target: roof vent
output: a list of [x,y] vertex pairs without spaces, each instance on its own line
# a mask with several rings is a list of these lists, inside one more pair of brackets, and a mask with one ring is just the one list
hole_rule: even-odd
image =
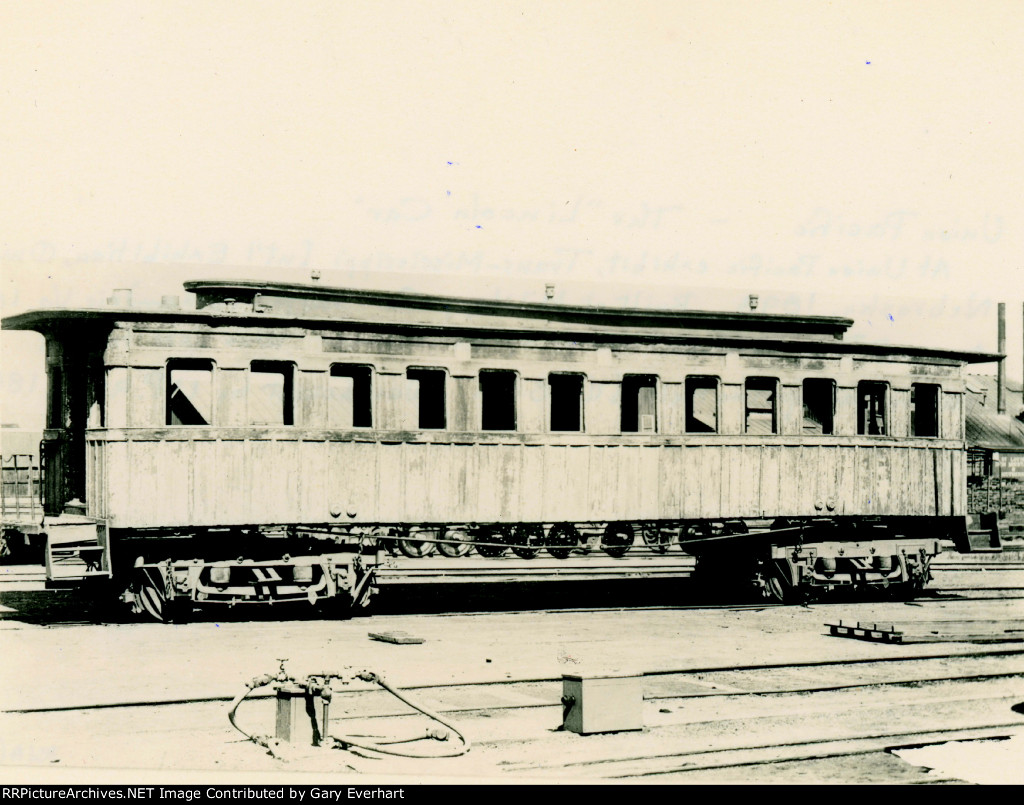
[[108,305],[117,308],[130,308],[132,305],[132,289],[114,289],[111,296],[107,298]]
[[749,294],[749,307],[751,311],[755,311],[757,309],[759,302],[759,296],[755,294]]
[[553,299],[555,294],[555,284],[551,283],[547,283],[545,286],[545,295],[548,300]]
[[321,273],[319,269],[312,269],[310,274],[312,282],[317,282],[321,277]]

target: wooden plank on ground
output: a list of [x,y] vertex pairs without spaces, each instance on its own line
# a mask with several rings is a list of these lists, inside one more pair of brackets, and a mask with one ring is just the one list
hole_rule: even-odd
[[384,642],[403,645],[408,644],[421,644],[425,642],[424,638],[415,636],[403,631],[390,631],[392,632],[374,633],[368,633],[368,636],[372,639]]

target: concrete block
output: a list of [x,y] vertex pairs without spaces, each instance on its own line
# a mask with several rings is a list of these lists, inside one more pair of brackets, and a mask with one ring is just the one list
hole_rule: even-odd
[[643,702],[642,677],[634,673],[612,673],[608,674],[563,674],[563,702],[565,706],[563,729],[581,734],[587,734],[639,730],[643,728],[642,706]]

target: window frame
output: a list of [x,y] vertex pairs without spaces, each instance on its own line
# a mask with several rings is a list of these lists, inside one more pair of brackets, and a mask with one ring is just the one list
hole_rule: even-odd
[[[204,358],[186,357],[184,358],[170,358],[165,362],[164,373],[164,401],[165,413],[164,417],[165,427],[215,427],[217,420],[217,390],[216,386],[217,364],[212,358]],[[172,398],[171,391],[171,373],[176,369],[196,371],[200,369],[209,369],[210,379],[210,421],[202,425],[174,424],[171,420],[172,416],[171,403]]]
[[347,362],[335,362],[329,366],[327,374],[328,387],[326,412],[328,427],[334,429],[348,429],[338,425],[332,420],[331,395],[330,383],[333,377],[343,377],[347,375],[335,375],[335,368],[350,368],[366,370],[369,387],[367,393],[369,412],[369,425],[355,425],[355,400],[356,392],[355,383],[353,383],[352,417],[353,421],[350,428],[354,430],[373,430],[377,407],[375,367],[371,364]]
[[[714,375],[688,375],[684,377],[683,386],[684,401],[683,408],[683,433],[688,434],[698,435],[703,434],[721,434],[721,426],[722,399],[721,390],[721,377]],[[715,418],[713,430],[693,430],[688,427],[690,421],[695,418],[693,414],[693,401],[691,389],[711,388],[714,392],[715,406]],[[710,382],[698,385],[699,381],[710,381]]]
[[[294,362],[285,360],[260,359],[250,361],[246,375],[247,387],[246,391],[247,395],[246,418],[249,427],[292,427],[296,425],[295,408],[295,377],[296,367]],[[257,422],[253,422],[252,399],[253,391],[252,374],[281,374],[284,379],[282,393],[282,423]]]
[[[837,390],[837,383],[833,378],[817,377],[805,377],[801,384],[801,435],[816,436],[832,436],[836,434]],[[809,383],[824,385],[828,383],[831,403],[829,412],[830,418],[828,432],[822,429],[821,433],[808,433],[805,428],[807,405],[807,388]]]
[[[762,376],[749,376],[744,379],[743,388],[743,433],[747,435],[766,436],[780,435],[782,415],[780,401],[780,381],[778,377]],[[769,433],[756,433],[750,430],[749,415],[753,412],[765,413],[768,409],[750,408],[748,393],[751,389],[751,381],[757,383],[763,381],[765,386],[759,390],[755,384],[754,390],[768,391],[767,386],[771,382],[771,412],[772,418],[771,429]]]
[[[922,383],[911,383],[909,405],[910,411],[909,434],[912,438],[941,438],[942,432],[942,386],[938,383]],[[918,387],[934,389],[934,409],[933,413],[934,433],[928,434],[920,434],[916,432],[917,414],[917,391]]]
[[[890,436],[892,430],[891,417],[891,390],[890,385],[887,381],[875,380],[860,380],[857,384],[856,416],[857,420],[857,435],[878,438],[885,438]],[[881,433],[870,433],[870,428],[865,426],[862,404],[863,388],[867,386],[873,386],[879,388],[882,392],[882,418],[883,428]]]
[[[483,368],[477,371],[477,389],[479,404],[479,418],[478,424],[480,432],[491,433],[510,433],[519,431],[520,419],[520,399],[521,377],[519,372],[513,369]],[[484,389],[482,379],[484,375],[510,375],[512,379],[512,428],[503,428],[485,427],[485,418]]]
[[450,372],[445,368],[437,366],[412,365],[406,367],[405,378],[406,382],[416,378],[410,377],[410,372],[430,372],[439,373],[442,378],[442,400],[441,411],[444,422],[438,427],[424,427],[421,422],[423,405],[422,400],[422,385],[419,386],[416,402],[416,425],[415,430],[428,431],[447,431],[451,420],[449,385]]
[[[624,374],[620,383],[619,417],[620,433],[641,435],[648,434],[656,434],[660,433],[661,410],[660,376],[649,373],[629,373]],[[641,388],[654,388],[654,418],[653,429],[645,430],[642,426],[639,402]],[[635,429],[628,429],[624,426],[627,380],[639,380],[652,381],[648,383],[637,383],[634,388],[635,392],[634,403],[636,425]]]
[[[552,433],[562,433],[566,434],[575,433],[583,434],[587,432],[586,401],[586,391],[587,375],[581,372],[565,371],[552,371],[548,373],[546,386],[547,406],[546,416],[547,424],[547,432]],[[554,402],[555,397],[551,380],[555,376],[560,377],[570,377],[579,378],[579,411],[578,415],[579,425],[577,429],[560,429],[556,430],[553,426]]]

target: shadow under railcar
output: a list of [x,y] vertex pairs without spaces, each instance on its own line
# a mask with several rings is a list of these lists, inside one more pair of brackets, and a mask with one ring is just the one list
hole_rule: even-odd
[[[782,605],[767,600],[754,591],[711,589],[692,580],[651,579],[597,581],[509,582],[393,584],[376,597],[369,611],[354,616],[371,622],[376,617],[407,615],[450,615],[480,612],[566,612],[591,609],[773,607]],[[85,589],[0,591],[0,623],[57,627],[95,624],[122,625],[150,623],[118,602],[103,601]],[[267,606],[237,605],[195,605],[178,622],[226,622],[335,621],[349,619],[307,604],[290,603]],[[816,605],[842,604],[854,600],[864,601],[845,590],[808,603]],[[925,590],[916,596],[922,600],[954,600],[964,596],[952,591]]]
[[[376,596],[365,617],[416,614],[445,614],[475,612],[566,610],[585,608],[628,608],[712,603],[707,595],[696,594],[693,586],[675,580],[636,580],[548,582],[393,584]],[[0,621],[39,625],[110,624],[145,622],[125,605],[105,601],[84,589],[61,590],[12,590],[0,592]],[[235,605],[196,605],[186,614],[189,621],[260,622],[290,620],[339,620],[330,612],[307,604],[289,603],[269,606]],[[737,598],[733,603],[745,603]]]

